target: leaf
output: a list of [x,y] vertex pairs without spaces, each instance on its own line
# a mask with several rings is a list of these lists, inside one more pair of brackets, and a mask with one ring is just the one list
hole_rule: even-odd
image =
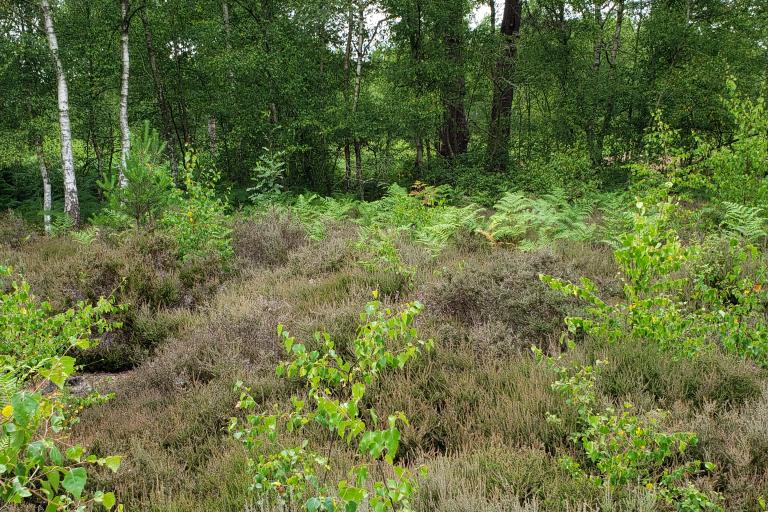
[[305,504],[305,509],[309,512],[315,512],[319,510],[322,504],[321,500],[320,499],[316,497],[311,497],[313,498],[308,499],[306,503]]
[[13,396],[11,401],[13,417],[16,423],[22,425],[28,424],[38,409],[40,397],[27,391],[20,391]]
[[117,455],[109,456],[104,459],[105,465],[113,472],[117,472],[121,464],[122,457]]
[[53,364],[49,369],[40,369],[40,374],[52,382],[59,388],[63,388],[68,377],[74,373],[75,358],[68,356],[63,356],[55,359]]
[[87,474],[84,468],[72,468],[67,474],[62,482],[62,486],[72,495],[77,498],[81,498],[80,497],[87,481]]
[[102,502],[102,506],[107,510],[111,510],[109,509],[113,508],[116,503],[116,499],[114,493],[110,492],[108,492],[103,495]]

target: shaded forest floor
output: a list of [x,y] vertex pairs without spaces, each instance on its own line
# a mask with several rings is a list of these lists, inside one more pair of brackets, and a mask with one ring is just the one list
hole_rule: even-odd
[[[575,415],[549,387],[556,376],[529,354],[531,344],[556,352],[564,327],[563,318],[582,307],[539,282],[539,272],[574,280],[586,275],[615,297],[621,293],[611,252],[600,245],[569,243],[528,252],[488,246],[478,237],[462,239],[435,257],[418,245],[403,240],[397,245],[404,262],[417,268],[411,280],[393,271],[368,271],[359,265],[355,252],[356,228],[348,222],[330,226],[323,241],[310,240],[301,226],[285,215],[272,213],[259,218],[242,219],[234,225],[235,264],[225,270],[197,262],[193,266],[176,263],[161,234],[137,233],[120,240],[99,239],[86,245],[65,237],[5,240],[0,257],[23,273],[37,294],[61,306],[107,294],[119,287],[130,306],[123,330],[104,339],[95,351],[81,355],[89,381],[98,391],[116,393],[111,402],[84,410],[74,435],[96,454],[124,454],[124,464],[119,474],[97,473],[98,484],[113,489],[129,510],[168,511],[218,510],[225,511],[259,510],[248,502],[245,452],[226,432],[238,395],[233,382],[244,380],[263,407],[289,399],[293,389],[273,373],[283,354],[274,329],[281,322],[299,339],[310,341],[315,330],[327,330],[340,348],[354,340],[360,310],[376,289],[390,306],[418,298],[426,307],[417,323],[421,336],[434,338],[437,351],[401,372],[387,374],[371,392],[372,406],[381,411],[404,411],[412,424],[403,431],[400,462],[430,467],[413,503],[419,511],[614,510],[664,510],[648,493],[608,495],[588,482],[575,479],[558,465],[557,457],[577,451],[568,435],[575,430]],[[687,456],[715,462],[719,470],[696,481],[698,487],[723,493],[726,510],[759,510],[758,497],[768,495],[768,380],[764,372],[744,361],[715,351],[690,361],[669,358],[652,345],[631,342],[615,345],[579,339],[574,358],[609,360],[599,386],[600,395],[617,404],[628,399],[643,410],[668,409],[665,428],[698,432],[700,442]],[[332,455],[334,475],[343,478],[352,460],[352,452],[339,448]],[[548,412],[562,416],[561,424],[547,421]]]

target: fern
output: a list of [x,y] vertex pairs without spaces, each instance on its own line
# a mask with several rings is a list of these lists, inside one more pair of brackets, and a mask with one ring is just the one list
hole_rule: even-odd
[[415,236],[416,241],[426,246],[434,256],[439,254],[456,235],[462,231],[473,232],[479,227],[480,209],[472,204],[462,208],[452,207],[443,207],[435,208],[429,222],[416,231]]
[[519,192],[507,192],[494,206],[495,213],[490,218],[487,227],[477,231],[493,243],[518,243],[527,235],[532,225],[536,219],[531,210],[532,204],[529,198]]
[[765,239],[768,234],[766,230],[766,218],[761,215],[763,210],[761,207],[752,207],[726,201],[722,203],[725,214],[721,226],[722,229],[728,232],[740,235],[750,242],[754,242]]
[[73,231],[71,234],[72,238],[78,242],[83,245],[88,246],[92,245],[98,236],[99,232],[98,227],[92,226],[91,227],[84,229],[80,231]]
[[315,240],[320,240],[324,238],[326,234],[326,224],[331,221],[344,219],[349,213],[355,205],[354,201],[345,199],[337,199],[330,197],[321,197],[314,193],[306,195],[302,194],[297,197],[290,209],[298,218],[302,222],[310,237]]
[[9,372],[10,373],[3,373],[0,377],[0,409],[1,409],[10,404],[12,396],[14,395],[17,390],[17,383],[13,374]]
[[566,193],[561,189],[554,189],[553,191],[537,199],[531,199],[519,192],[508,192],[494,207],[495,213],[489,220],[488,227],[477,231],[493,242],[515,244],[525,251],[549,243],[553,240],[589,240],[594,236],[595,226],[589,223],[595,205],[594,201],[583,200],[572,203],[568,201]]

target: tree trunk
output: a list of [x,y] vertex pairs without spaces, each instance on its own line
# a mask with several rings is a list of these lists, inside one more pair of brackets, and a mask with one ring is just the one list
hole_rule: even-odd
[[616,21],[611,51],[610,65],[615,68],[618,53],[620,46],[621,36],[624,14],[625,3],[624,0],[618,0]]
[[597,71],[599,69],[601,62],[601,57],[603,49],[603,31],[604,23],[602,19],[602,2],[596,0],[594,7],[594,17],[596,34],[593,49],[593,62],[592,67],[593,71]]
[[356,177],[357,181],[359,198],[362,200],[364,199],[363,172],[362,155],[362,144],[360,140],[356,139],[354,143]]
[[488,2],[490,9],[490,24],[491,32],[494,33],[495,31],[496,19],[495,0],[488,0]]
[[519,35],[521,19],[521,5],[520,0],[505,0],[503,16],[500,28],[500,32],[504,42],[502,52],[497,61],[493,77],[493,95],[488,144],[488,163],[490,171],[499,172],[506,172],[508,168],[511,114],[514,91],[513,82],[517,52],[516,41]]
[[217,152],[217,128],[216,119],[212,114],[208,119],[207,127],[209,139],[209,146],[212,156],[215,156]]
[[222,5],[223,22],[225,33],[225,45],[227,52],[227,62],[228,74],[230,82],[230,87],[234,90],[234,73],[231,64],[231,32],[230,15],[228,2],[224,1],[223,0]]
[[41,0],[41,5],[47,37],[51,54],[54,61],[57,80],[57,91],[60,131],[61,151],[64,187],[64,211],[72,220],[76,228],[80,223],[80,216],[79,203],[74,166],[72,146],[72,138],[69,111],[68,90],[65,71],[60,59],[57,38],[54,28],[51,10],[48,0]]
[[349,140],[346,140],[344,146],[345,170],[344,183],[346,192],[349,192],[350,188],[351,178],[351,150]]
[[130,68],[129,53],[129,31],[130,27],[129,8],[129,0],[121,0],[121,12],[122,16],[121,25],[121,50],[122,62],[121,85],[119,108],[119,121],[121,132],[121,163],[119,171],[119,183],[122,188],[127,187],[127,180],[125,174],[127,167],[127,160],[130,149],[130,135],[128,119],[128,105],[129,83]]
[[616,23],[610,52],[608,77],[609,83],[609,90],[601,129],[596,138],[593,150],[593,159],[599,160],[599,164],[603,164],[603,156],[605,140],[612,123],[616,106],[616,86],[615,81],[617,68],[616,67],[621,36],[625,4],[624,0],[618,0],[617,6]]
[[[358,0],[358,7],[357,31],[356,66],[352,110],[354,118],[358,108],[361,93],[362,75],[362,70],[364,54],[365,28],[365,11],[366,5],[363,0]],[[353,138],[354,142],[355,162],[356,177],[358,184],[358,191],[361,201],[364,197],[363,185],[362,144],[356,133]]]
[[450,66],[453,70],[453,76],[448,77],[442,88],[441,94],[444,112],[442,125],[440,131],[440,146],[438,150],[443,157],[451,159],[466,152],[469,141],[469,130],[465,107],[466,86],[463,65],[464,13],[461,7],[454,5],[449,7],[456,12],[450,14],[451,19],[443,30],[442,38],[446,52],[446,56]]
[[[349,91],[350,69],[354,23],[354,16],[353,5],[350,3],[348,14],[348,27],[343,65],[344,75],[344,95],[346,108],[349,109]],[[345,191],[349,192],[350,188],[351,174],[351,154],[349,136],[345,135],[344,147],[345,169],[344,184],[345,182]]]
[[417,171],[421,169],[423,165],[424,151],[424,147],[423,140],[421,135],[417,135],[415,143],[416,157],[415,162],[415,166]]
[[46,235],[51,235],[51,220],[52,198],[51,184],[47,167],[44,156],[42,141],[39,138],[36,142],[36,152],[39,168],[43,183],[43,208],[44,228]]
[[154,45],[153,36],[144,7],[138,11],[144,28],[146,44],[152,77],[153,79],[156,97],[156,101],[161,114],[162,124],[162,133],[167,145],[167,152],[170,160],[171,170],[175,182],[178,178],[177,145],[177,136],[174,124],[172,110],[165,93],[165,88],[161,78],[157,63],[156,51]]

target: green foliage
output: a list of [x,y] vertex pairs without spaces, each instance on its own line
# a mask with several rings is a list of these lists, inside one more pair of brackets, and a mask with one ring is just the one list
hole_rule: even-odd
[[79,231],[72,231],[70,235],[75,240],[81,244],[88,246],[92,244],[97,238],[99,234],[99,228],[95,226],[90,226],[90,227],[83,229]]
[[[564,294],[580,298],[588,304],[585,317],[567,317],[566,322],[571,333],[584,333],[617,341],[627,336],[655,343],[679,356],[691,356],[720,344],[727,350],[752,359],[765,366],[768,355],[768,327],[762,314],[766,306],[759,296],[762,286],[742,276],[742,266],[754,248],[743,249],[735,241],[730,244],[733,254],[725,271],[725,282],[715,283],[710,282],[711,269],[697,264],[701,259],[702,250],[700,245],[683,245],[676,231],[668,226],[674,204],[668,200],[658,205],[655,212],[648,212],[643,202],[638,202],[632,230],[620,236],[614,251],[614,258],[618,266],[623,287],[623,299],[617,304],[609,304],[599,297],[596,286],[586,277],[578,285],[544,275],[539,277],[552,288]],[[692,294],[682,271],[691,267],[695,268],[692,280],[695,286]]]
[[259,203],[282,192],[284,187],[285,173],[285,152],[281,151],[272,152],[265,148],[265,153],[259,157],[258,161],[252,172],[251,180],[254,185],[246,190],[251,193],[250,198],[254,203]]
[[[145,121],[141,132],[133,134],[129,153],[124,171],[126,186],[122,186],[112,177],[111,181],[105,178],[100,184],[107,197],[110,211],[123,213],[131,218],[137,225],[152,224],[164,213],[173,197],[172,191],[174,185],[168,166],[164,158],[165,143],[161,142],[157,131],[150,128],[149,122]],[[115,214],[99,217],[104,221],[117,220]]]
[[321,197],[316,194],[300,194],[290,207],[291,212],[295,214],[305,227],[311,239],[316,240],[324,239],[326,232],[326,223],[344,219],[355,206],[354,200],[346,198],[339,199],[331,197]]
[[[110,321],[105,317],[123,308],[115,306],[113,301],[101,298],[95,306],[81,302],[74,308],[61,313],[54,313],[49,302],[39,302],[31,292],[29,284],[24,281],[20,283],[13,281],[10,292],[2,294],[0,325],[0,365],[4,372],[12,372],[20,378],[26,375],[40,373],[41,367],[53,357],[74,348],[82,350],[93,346],[92,333],[104,334],[118,325]],[[10,270],[0,267],[0,277],[10,276]]]
[[[116,498],[112,492],[85,493],[88,466],[105,466],[116,472],[120,466],[121,456],[85,456],[83,446],[68,443],[68,428],[77,421],[75,404],[66,393],[66,381],[75,371],[75,359],[66,353],[76,349],[81,350],[94,345],[93,332],[103,333],[120,325],[106,320],[106,316],[120,310],[110,301],[103,299],[95,306],[81,304],[63,313],[53,314],[49,303],[39,302],[31,295],[28,283],[14,283],[10,291],[0,294],[0,347],[3,351],[0,359],[0,500],[7,504],[19,504],[27,501],[47,503],[47,510],[83,510],[91,504],[98,504],[108,511],[116,505]],[[10,276],[10,269],[0,267],[0,276]],[[82,406],[99,398],[90,398],[78,404]],[[46,390],[48,381],[56,387],[54,391]]]
[[394,273],[404,278],[410,283],[416,272],[415,267],[404,263],[397,248],[396,243],[399,232],[395,229],[386,229],[376,226],[369,228],[361,228],[359,239],[355,246],[362,253],[358,261],[361,266],[370,272],[381,270]]
[[725,201],[722,205],[724,212],[723,220],[721,226],[725,231],[739,235],[749,242],[759,242],[764,240],[768,235],[768,230],[766,226],[768,224],[768,220],[762,216],[763,208],[756,206],[752,207]]
[[768,196],[768,121],[765,100],[761,97],[754,100],[737,95],[735,81],[728,79],[729,96],[724,99],[725,106],[734,120],[736,127],[731,144],[714,149],[707,161],[703,165],[711,174],[714,195],[721,199],[746,204],[764,204]]
[[494,213],[483,228],[479,232],[493,243],[517,245],[523,249],[528,250],[548,244],[556,240],[569,240],[584,241],[592,239],[596,232],[596,224],[590,221],[598,199],[583,199],[572,202],[568,201],[565,191],[561,189],[554,189],[551,193],[532,199],[519,192],[508,192],[494,205]]
[[[584,466],[571,456],[561,456],[560,464],[575,477],[587,479],[597,486],[605,488],[608,494],[624,491],[634,487],[656,496],[679,511],[724,510],[717,504],[719,497],[711,498],[687,480],[701,473],[714,471],[714,464],[693,460],[677,465],[675,461],[698,442],[698,436],[691,432],[665,432],[660,429],[664,411],[652,411],[638,415],[633,404],[625,402],[619,410],[610,406],[600,409],[595,388],[600,369],[606,362],[598,360],[593,366],[562,365],[562,358],[546,357],[547,364],[558,376],[551,389],[565,397],[566,404],[577,411],[580,430],[572,433],[571,440],[580,447],[585,458]],[[550,416],[549,422],[561,422],[557,416]],[[534,348],[537,358],[544,358],[540,350]]]
[[[383,372],[390,369],[402,369],[422,352],[433,349],[433,342],[420,340],[413,323],[423,306],[416,301],[396,313],[373,299],[360,316],[361,324],[353,344],[353,358],[344,358],[327,332],[315,332],[315,350],[299,343],[280,325],[277,332],[290,359],[278,366],[276,375],[300,381],[303,391],[291,398],[292,410],[284,412],[255,413],[256,401],[239,382],[236,388],[242,391],[237,407],[247,413],[244,420],[233,418],[229,424],[234,437],[242,442],[250,452],[248,468],[253,480],[251,488],[263,505],[270,503],[308,511],[351,511],[367,506],[376,511],[395,510],[410,511],[410,499],[416,487],[415,477],[410,470],[395,464],[401,436],[398,424],[409,424],[402,412],[389,415],[385,425],[379,425],[379,415],[372,409],[362,409],[366,394]],[[332,461],[312,450],[306,438],[297,445],[287,444],[286,434],[300,437],[311,424],[327,432],[328,454],[336,443],[354,446],[363,462],[349,469],[349,478],[328,486],[324,474],[329,470]],[[384,479],[382,464],[395,476]],[[374,479],[372,472],[377,471],[381,476]]]
[[161,225],[172,234],[178,244],[180,258],[185,261],[194,257],[206,257],[213,256],[223,262],[229,261],[234,253],[232,246],[230,220],[226,213],[227,203],[216,196],[215,185],[220,180],[220,174],[214,168],[196,179],[193,175],[197,168],[197,155],[191,149],[185,156],[184,191],[177,191],[174,205],[163,217]]

